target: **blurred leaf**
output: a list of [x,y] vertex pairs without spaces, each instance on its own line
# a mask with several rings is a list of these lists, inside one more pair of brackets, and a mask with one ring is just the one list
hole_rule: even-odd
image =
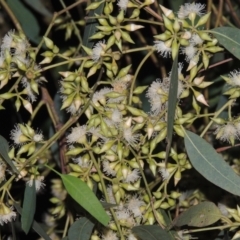
[[114,204],[105,202],[101,202],[102,205],[104,209],[109,209],[113,207],[117,207],[118,205],[119,204]]
[[51,18],[53,14],[46,8],[42,2],[42,0],[25,0],[23,1],[27,4],[33,9],[40,14],[46,17],[47,17]]
[[237,58],[240,59],[240,29],[229,27],[220,27],[207,31],[213,34],[217,39],[221,45],[225,48]]
[[21,226],[23,230],[27,235],[29,231],[33,222],[34,218],[35,211],[36,207],[36,193],[35,180],[33,180],[32,186],[29,186],[29,184],[26,184],[25,189],[24,196],[22,213],[21,222]]
[[91,236],[94,225],[94,223],[90,221],[90,220],[85,217],[83,217],[73,223],[69,229],[68,234],[68,239],[71,240],[89,240]]
[[185,130],[185,138],[184,136],[185,147],[188,154],[190,160],[194,168],[209,181],[221,188],[235,195],[240,196],[240,178],[218,153],[215,150],[212,146],[203,139],[197,135],[189,131]]
[[214,203],[210,202],[203,202],[191,207],[187,210],[178,216],[173,222],[174,225],[179,227],[185,225],[198,227],[202,227],[210,225],[214,223],[220,219],[221,217],[221,213],[219,209]]
[[170,0],[169,2],[168,0],[171,10],[172,8],[173,12],[178,12],[181,5],[184,5],[182,4],[186,3],[190,1],[182,0]]
[[39,35],[40,29],[38,22],[36,18],[32,12],[30,12],[20,0],[6,0],[7,3],[20,23],[22,27],[24,32],[29,39],[36,44],[38,44],[39,43],[41,39]]
[[12,171],[16,173],[17,175],[18,173],[18,171],[12,161],[9,157],[8,155],[9,149],[8,143],[6,139],[0,135],[0,154],[3,159],[4,160],[5,160],[7,164],[11,167]]
[[173,128],[175,116],[175,111],[177,102],[178,82],[178,55],[177,55],[173,63],[172,70],[171,69],[170,84],[168,101],[167,122],[167,141],[166,154],[165,163],[167,163],[168,158],[170,149],[171,147],[172,140]]
[[[96,28],[99,24],[97,20],[98,19],[88,19],[86,22],[86,23],[83,36],[83,45],[91,49],[92,48],[94,44],[94,40],[90,40],[90,37],[98,31],[98,29]],[[98,8],[94,10],[90,10],[88,16],[89,17],[95,17],[95,14],[100,15],[101,15],[103,10],[104,4],[102,4],[104,3],[100,4]],[[83,52],[83,56],[86,56],[86,54],[84,50]],[[93,1],[91,2],[97,2],[97,0]]]
[[[38,232],[39,236],[40,236],[45,240],[51,240],[51,239],[42,228],[36,221],[33,221],[33,223],[32,227],[37,234]],[[17,211],[21,216],[22,213],[22,209],[18,203],[14,202],[14,204],[13,204]]]
[[60,174],[61,177],[65,187],[67,191],[74,200],[78,203],[94,217],[101,223],[105,226],[107,225],[110,219],[110,218],[105,211],[100,202],[92,191],[87,185],[87,184],[78,178],[75,177],[70,175]]
[[132,228],[132,232],[142,240],[172,240],[172,238],[168,231],[167,231],[163,229],[159,226],[155,225],[141,225]]

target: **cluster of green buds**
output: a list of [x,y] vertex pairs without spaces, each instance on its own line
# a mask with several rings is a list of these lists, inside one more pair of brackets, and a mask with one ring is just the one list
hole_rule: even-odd
[[[155,46],[158,52],[160,52],[163,56],[167,56],[170,52],[174,60],[179,51],[180,47],[182,47],[182,52],[186,55],[186,59],[190,62],[187,70],[197,71],[195,69],[201,54],[202,56],[202,62],[205,69],[208,67],[211,53],[215,53],[223,50],[224,49],[217,46],[217,39],[211,37],[208,32],[200,29],[205,25],[209,19],[211,13],[202,14],[200,8],[198,13],[197,11],[197,4],[194,3],[190,4],[184,4],[186,5],[181,7],[176,17],[173,11],[164,7],[160,5],[163,15],[162,15],[165,28],[166,29],[164,33],[154,36],[157,40],[158,39],[162,41],[155,41]],[[202,17],[199,18],[195,17],[198,15]],[[192,75],[194,73],[189,73]]]
[[51,63],[54,57],[59,53],[59,49],[54,43],[52,40],[46,37],[44,37],[44,41],[46,45],[49,50],[46,51],[41,54],[41,55],[45,57],[44,58],[40,63],[40,64],[44,64]]
[[[0,94],[0,101],[1,109],[3,109],[2,102],[6,100],[16,97],[15,105],[17,112],[22,104],[25,109],[32,113],[32,106],[31,102],[35,102],[39,93],[39,84],[46,79],[40,75],[41,70],[35,62],[36,55],[34,51],[30,46],[24,34],[20,32],[16,33],[13,31],[9,31],[5,36],[2,43],[1,48],[1,59],[0,63],[1,67],[0,74],[0,89],[7,85],[10,79],[17,77],[16,86],[10,92],[9,90],[4,93]],[[18,89],[20,88],[20,82],[22,90]],[[26,100],[24,96],[28,96]]]
[[61,87],[60,88],[61,97],[63,101],[62,108],[60,109],[65,109],[72,114],[78,113],[80,110],[82,106],[84,106],[88,100],[88,95],[90,92],[87,79],[84,75],[81,70],[80,71],[72,72],[60,72],[60,74],[64,77],[60,83]]

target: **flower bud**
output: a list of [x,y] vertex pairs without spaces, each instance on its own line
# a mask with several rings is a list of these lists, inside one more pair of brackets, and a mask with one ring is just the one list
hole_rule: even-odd
[[86,149],[78,147],[77,148],[73,148],[69,150],[66,154],[67,156],[71,155],[75,156],[84,151]]
[[128,33],[124,31],[121,31],[121,35],[124,40],[130,43],[135,44],[134,41],[133,41]]
[[136,7],[133,11],[131,16],[130,17],[131,19],[136,18],[138,18],[140,14],[140,10],[137,8]]
[[197,28],[198,27],[202,25],[206,24],[211,14],[211,12],[208,12],[208,13],[202,16],[198,21],[195,27]]
[[31,114],[32,114],[32,104],[28,101],[24,99],[22,99],[22,103],[25,109]]
[[121,10],[117,16],[117,18],[116,18],[118,23],[122,23],[122,22],[124,19],[124,10]]
[[161,204],[160,207],[160,208],[165,209],[167,209],[171,206],[166,202],[165,202]]
[[166,28],[167,29],[172,33],[174,32],[173,29],[173,25],[171,21],[166,17],[164,15],[162,16],[164,21],[164,25]]
[[175,16],[172,10],[164,7],[165,6],[163,6],[159,4],[160,7],[164,15],[168,18],[172,20],[173,20]]
[[153,37],[162,41],[165,41],[171,38],[172,36],[171,32],[167,30],[167,31],[164,32],[164,33],[157,35],[156,35]]
[[94,2],[89,5],[86,9],[87,10],[94,10],[98,8],[103,2],[101,1],[97,1],[99,2]]
[[53,49],[54,45],[53,41],[50,39],[46,37],[43,37],[45,44],[47,47],[47,48],[52,49]]
[[180,28],[180,23],[179,25],[178,19],[175,19],[173,24],[173,28],[175,32],[175,33],[179,32]]

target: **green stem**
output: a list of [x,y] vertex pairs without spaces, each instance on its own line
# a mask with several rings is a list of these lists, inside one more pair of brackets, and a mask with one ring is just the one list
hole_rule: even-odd
[[136,79],[141,68],[146,61],[151,55],[151,54],[156,50],[151,47],[151,51],[145,56],[139,65],[134,75],[134,77],[131,84],[131,88],[130,91],[128,104],[131,105],[132,101],[134,87],[135,85]]
[[[109,198],[107,192],[106,186],[104,180],[102,176],[102,173],[99,167],[99,165],[95,158],[95,157],[90,149],[89,153],[92,160],[97,171],[100,178],[100,180],[102,187],[103,192],[107,201],[108,202],[109,202]],[[124,240],[124,237],[122,231],[115,213],[113,210],[114,209],[110,209],[112,215],[118,230],[121,237],[121,240]]]
[[[227,107],[233,103],[234,99],[229,100],[226,104],[225,104],[215,113],[213,118],[215,118],[219,115],[220,115],[221,112]],[[207,131],[211,126],[214,122],[212,119],[205,128],[201,134],[200,137],[203,137]]]

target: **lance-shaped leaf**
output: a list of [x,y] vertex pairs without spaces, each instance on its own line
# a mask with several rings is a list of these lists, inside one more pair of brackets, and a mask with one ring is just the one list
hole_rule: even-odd
[[91,236],[94,225],[94,224],[92,221],[85,217],[83,217],[74,222],[69,229],[68,234],[68,239],[71,240],[89,240]]
[[185,138],[184,136],[185,147],[188,154],[190,160],[194,168],[203,176],[209,181],[221,188],[235,195],[240,196],[240,178],[218,153],[216,151],[212,146],[203,139],[197,135],[189,131],[185,130]]
[[8,154],[9,148],[8,143],[5,138],[0,135],[0,154],[1,156],[11,168],[13,172],[14,172],[18,174],[18,171],[12,161],[9,157]]
[[210,202],[203,202],[199,204],[191,207],[186,211],[176,218],[173,223],[176,226],[180,226],[178,227],[185,225],[198,227],[202,227],[210,225],[214,223],[220,219],[221,217],[221,213],[219,209],[214,203]]
[[172,141],[173,128],[175,115],[175,111],[177,102],[178,82],[178,55],[177,55],[174,60],[171,72],[170,80],[170,84],[168,101],[167,120],[167,140],[166,155],[165,162],[167,165],[167,162]]
[[[39,236],[40,236],[45,240],[51,240],[51,239],[42,228],[36,221],[33,221],[32,227],[37,234],[38,232]],[[14,205],[14,206],[19,214],[21,215],[22,213],[22,209],[19,204],[15,202]]]
[[70,196],[86,210],[101,223],[106,226],[109,222],[110,218],[107,214],[102,205],[90,188],[81,180],[80,179],[70,175],[60,174],[59,174],[61,177],[64,185],[66,189]]
[[142,240],[172,240],[172,238],[169,232],[163,229],[159,226],[155,225],[141,225],[132,228],[132,232]]
[[[86,21],[86,25],[84,30],[83,39],[83,45],[89,48],[92,48],[94,43],[94,41],[91,41],[90,38],[97,30],[96,26],[100,25],[99,24],[97,20],[98,19],[89,19]],[[95,16],[96,15],[101,15],[103,10],[104,5],[102,2],[96,9],[92,10],[90,10],[88,15],[90,18]],[[85,51],[83,51],[83,55],[85,56],[86,55]],[[92,2],[101,2],[96,0]]]
[[207,31],[213,34],[217,39],[221,45],[225,48],[237,58],[240,59],[240,29],[231,27],[218,27],[220,28],[215,28],[211,30]]
[[26,184],[24,195],[23,205],[21,221],[21,225],[24,232],[27,234],[29,231],[33,222],[36,206],[36,193],[35,180],[33,180],[33,182],[31,186],[28,185],[30,184]]

